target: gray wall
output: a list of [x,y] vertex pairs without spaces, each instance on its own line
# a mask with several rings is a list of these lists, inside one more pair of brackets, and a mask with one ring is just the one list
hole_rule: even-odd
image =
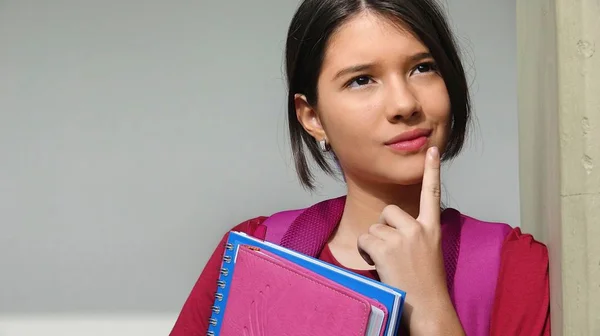
[[[285,104],[282,59],[286,27],[298,2],[294,0],[213,1],[139,1],[123,0],[89,1],[59,0],[55,1],[5,0],[0,3],[0,313],[89,312],[177,312],[218,239],[230,227],[247,218],[304,205],[343,193],[343,186],[330,179],[322,179],[323,188],[315,195],[306,194],[296,182],[287,145],[284,114]],[[447,203],[480,218],[519,224],[515,71],[515,1],[452,0],[449,6],[469,63],[478,71],[471,71],[478,126],[471,145],[445,175]]]

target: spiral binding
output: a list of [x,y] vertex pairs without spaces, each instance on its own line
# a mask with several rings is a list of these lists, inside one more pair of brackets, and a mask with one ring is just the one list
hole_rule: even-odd
[[214,303],[211,308],[212,312],[209,322],[209,329],[206,334],[208,336],[214,336],[218,335],[220,329],[219,322],[221,320],[220,315],[224,312],[220,304],[226,299],[227,293],[227,277],[231,276],[229,266],[233,262],[234,254],[234,245],[228,242],[225,246],[225,250],[220,271],[220,275],[217,284],[217,291],[214,296],[215,298]]

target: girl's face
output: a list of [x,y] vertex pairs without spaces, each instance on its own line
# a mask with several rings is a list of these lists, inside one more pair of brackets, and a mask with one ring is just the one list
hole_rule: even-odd
[[337,157],[347,180],[384,184],[411,185],[420,183],[423,177],[425,154],[428,147],[437,146],[443,154],[450,128],[450,101],[444,81],[437,72],[437,67],[427,48],[407,30],[391,21],[369,12],[365,12],[349,20],[332,35],[327,48],[318,82],[318,104],[311,107],[303,96],[297,95],[295,100],[298,119],[309,133],[317,140],[326,139]]

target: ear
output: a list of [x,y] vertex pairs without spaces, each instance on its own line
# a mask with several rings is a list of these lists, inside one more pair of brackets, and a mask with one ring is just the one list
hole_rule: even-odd
[[294,98],[296,114],[297,118],[299,122],[308,133],[317,141],[327,138],[321,121],[317,113],[313,107],[309,104],[305,96],[301,94],[295,94]]

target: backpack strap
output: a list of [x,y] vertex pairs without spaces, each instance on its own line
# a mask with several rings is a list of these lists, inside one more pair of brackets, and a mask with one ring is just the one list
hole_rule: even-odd
[[[296,216],[292,222],[286,221],[287,229],[281,238],[277,243],[281,246],[312,257],[318,257],[322,250],[337,227],[341,218],[345,204],[345,196],[322,201],[311,206],[305,209],[283,215],[287,217]],[[274,236],[279,237],[281,232],[278,229]],[[280,214],[276,214],[282,219]],[[275,223],[279,223],[278,219]]]
[[494,305],[497,281],[499,276],[501,252],[506,238],[512,229],[508,224],[483,222],[464,215],[459,215],[461,224],[460,243],[451,293],[456,311],[466,334],[476,336],[489,334],[492,311]]
[[446,282],[452,303],[455,304],[454,285],[461,244],[462,222],[460,219],[460,213],[453,209],[447,209],[441,213],[442,247],[443,258],[446,274]]
[[276,213],[267,218],[262,224],[267,228],[265,238],[266,241],[279,245],[280,245],[283,237],[288,230],[291,225],[295,220],[305,209],[298,209],[296,210],[290,210]]

